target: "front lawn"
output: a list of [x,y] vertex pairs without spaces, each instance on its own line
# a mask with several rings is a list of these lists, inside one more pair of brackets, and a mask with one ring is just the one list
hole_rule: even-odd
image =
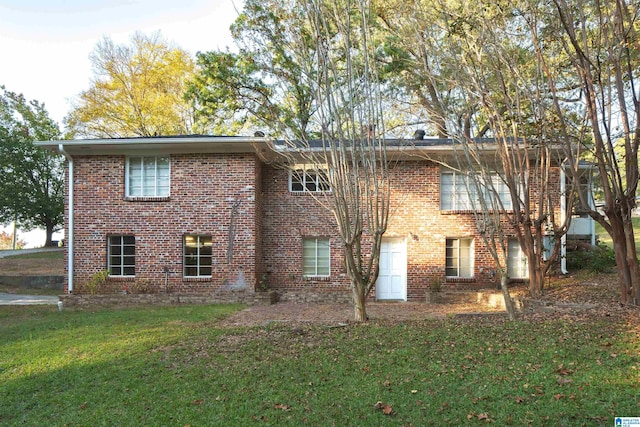
[[621,320],[560,317],[553,320],[528,320],[508,323],[500,319],[446,320],[411,323],[373,323],[335,328],[270,324],[266,327],[223,329],[217,322],[240,307],[217,305],[58,312],[54,307],[0,307],[0,425],[142,425],[191,426],[220,425],[401,426],[479,424],[491,422],[495,425],[613,425],[613,417],[640,415],[640,338],[636,315],[630,326]]
[[[612,240],[610,236],[599,223],[595,222],[595,232],[598,240],[610,248],[612,248]],[[632,220],[634,231],[635,240],[636,248],[640,248],[640,217],[633,217]]]

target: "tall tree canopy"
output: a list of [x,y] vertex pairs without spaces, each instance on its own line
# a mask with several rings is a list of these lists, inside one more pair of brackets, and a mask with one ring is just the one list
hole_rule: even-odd
[[72,137],[121,137],[188,134],[194,131],[194,115],[189,103],[184,99],[187,83],[192,78],[195,68],[194,62],[187,52],[170,44],[158,33],[148,36],[141,33],[137,33],[132,36],[130,45],[117,45],[107,36],[97,45],[90,58],[93,65],[94,75],[90,88],[80,93],[74,106],[65,121]]
[[17,220],[21,227],[27,230],[42,226],[47,232],[45,245],[50,245],[52,233],[60,227],[63,221],[64,176],[63,157],[36,147],[32,141],[60,139],[61,135],[58,126],[48,115],[43,105],[35,101],[27,101],[23,95],[10,92],[0,85],[0,223],[7,223]]
[[197,54],[199,72],[188,93],[199,111],[199,119],[222,131],[229,130],[233,132],[243,126],[301,138],[308,135],[316,108],[313,89],[307,82],[312,81],[317,72],[316,49],[302,2],[293,2],[282,0],[247,0],[242,12],[231,27],[231,32],[239,49],[238,53],[215,51]]

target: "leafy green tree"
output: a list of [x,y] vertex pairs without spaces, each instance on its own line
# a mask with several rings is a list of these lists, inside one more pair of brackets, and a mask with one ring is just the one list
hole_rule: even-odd
[[236,53],[216,51],[197,54],[199,72],[189,90],[189,95],[199,112],[199,119],[218,129],[236,131],[242,126],[304,139],[314,126],[313,119],[316,109],[312,83],[317,77],[316,47],[313,41],[303,2],[292,2],[281,0],[246,0],[243,11],[230,29],[240,51]]
[[63,157],[34,146],[33,141],[59,139],[61,135],[57,124],[49,116],[43,105],[34,100],[28,102],[23,95],[10,92],[0,85],[0,224],[16,221],[26,230],[42,226],[46,231],[46,245],[50,245],[53,232],[60,228],[63,221],[64,178]]
[[141,33],[136,33],[132,36],[130,45],[117,45],[107,36],[98,44],[90,57],[94,70],[94,77],[90,88],[80,93],[71,113],[64,119],[71,137],[105,137],[109,138],[141,136],[191,134],[194,130],[194,115],[191,107],[184,97],[188,81],[192,78],[195,68],[194,61],[186,51],[172,45],[163,39],[159,33],[148,36]]

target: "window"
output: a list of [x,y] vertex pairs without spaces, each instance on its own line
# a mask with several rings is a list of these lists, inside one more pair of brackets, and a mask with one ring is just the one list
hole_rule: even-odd
[[108,272],[110,276],[135,276],[135,236],[131,235],[124,235],[122,236],[110,236],[108,239]]
[[303,241],[303,277],[326,277],[330,276],[330,243],[328,238],[305,238]]
[[475,195],[476,191],[473,183],[466,175],[448,170],[442,170],[440,182],[440,210],[469,210],[473,209],[472,203],[472,199],[475,199]]
[[212,239],[211,235],[185,235],[184,240],[184,257],[183,264],[185,277],[210,277],[212,272]]
[[310,166],[312,165],[297,165],[290,171],[289,178],[289,188],[291,192],[326,192],[330,190],[327,173],[326,169]]
[[473,277],[473,238],[457,238],[455,239],[446,239],[446,277],[470,278]]
[[129,157],[127,160],[126,197],[168,197],[170,186],[170,161],[169,157]]
[[528,260],[523,251],[518,240],[515,238],[510,238],[508,241],[508,263],[507,267],[509,278],[514,279],[524,279],[528,278]]
[[[472,210],[481,208],[479,195],[478,197],[477,185],[471,177],[462,173],[450,170],[441,170],[440,185],[440,210]],[[481,184],[483,191],[485,201],[490,210],[492,205],[490,196],[492,191],[502,203],[505,210],[512,210],[512,204],[509,189],[498,173],[490,173],[486,179],[490,180],[490,184]]]

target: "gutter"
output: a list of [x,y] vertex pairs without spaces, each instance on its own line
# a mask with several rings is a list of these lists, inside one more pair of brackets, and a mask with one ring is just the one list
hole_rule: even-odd
[[73,158],[65,151],[63,143],[58,144],[58,151],[65,156],[68,162],[68,211],[67,242],[68,264],[67,268],[68,270],[68,292],[69,294],[73,293],[74,285],[73,287],[74,259],[74,165]]
[[[560,193],[561,223],[564,224],[566,220],[567,213],[566,200],[566,174],[563,166],[560,169]],[[566,255],[566,243],[568,230],[561,237],[561,273],[565,275],[568,274],[567,268]]]

